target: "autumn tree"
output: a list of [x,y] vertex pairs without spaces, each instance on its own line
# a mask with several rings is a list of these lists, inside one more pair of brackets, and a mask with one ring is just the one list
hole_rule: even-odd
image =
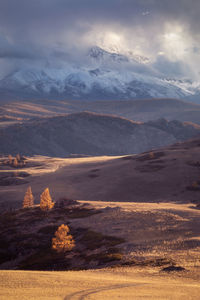
[[12,164],[12,159],[13,161],[12,155],[9,154],[8,156],[8,160],[10,165]]
[[17,158],[14,158],[13,165],[14,167],[18,167],[18,162]]
[[16,157],[17,161],[20,161],[21,159],[20,154],[17,154]]
[[71,251],[75,246],[75,242],[73,239],[72,235],[68,234],[69,232],[70,231],[68,226],[63,224],[62,225],[58,227],[57,231],[55,232],[55,236],[56,237],[52,238],[52,249],[59,253],[63,253],[69,251]]
[[149,158],[151,159],[155,158],[155,154],[153,152],[149,152]]
[[23,204],[23,208],[32,207],[34,204],[34,199],[30,185],[27,189],[26,193],[25,194]]
[[50,195],[49,188],[46,188],[40,196],[40,206],[41,210],[46,211],[47,211],[53,208],[54,204]]

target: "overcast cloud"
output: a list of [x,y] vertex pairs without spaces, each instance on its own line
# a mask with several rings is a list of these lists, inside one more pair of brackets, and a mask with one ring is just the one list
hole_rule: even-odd
[[200,36],[199,32],[200,24],[200,0],[167,0],[94,0],[0,0],[0,64],[1,74],[7,73],[14,68],[24,65],[44,65],[48,63],[60,66],[65,61],[76,61],[81,62],[89,46],[98,45],[108,49],[113,49],[117,48],[124,53],[128,51],[150,58],[154,67],[160,72],[170,75],[174,73],[178,76],[188,76],[198,79],[200,70]]

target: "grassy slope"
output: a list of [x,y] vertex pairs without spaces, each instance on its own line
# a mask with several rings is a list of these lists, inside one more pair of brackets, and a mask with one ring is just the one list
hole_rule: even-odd
[[94,271],[66,272],[33,272],[11,271],[0,271],[1,300],[47,300],[52,299],[56,300],[95,299],[129,299],[174,299],[199,300],[200,286],[199,282],[185,278],[175,278],[167,276],[159,275],[151,273],[147,274],[141,273],[141,270],[135,270],[123,268],[121,269]]
[[[200,185],[197,189],[192,189],[192,185],[195,181],[199,182],[200,168],[199,169],[200,161],[199,151],[200,139],[195,141],[179,144],[157,151],[153,151],[153,158],[151,153],[122,157],[98,157],[67,159],[54,159],[37,157],[29,160],[31,165],[33,162],[40,165],[35,167],[27,167],[21,171],[28,172],[33,175],[24,179],[29,182],[21,185],[0,186],[0,196],[1,204],[7,206],[14,204],[21,206],[22,200],[27,187],[31,185],[37,204],[40,195],[44,188],[48,186],[55,201],[60,197],[68,197],[73,199],[86,200],[116,201],[147,202],[191,202],[195,203],[199,202]],[[0,170],[0,176],[4,174],[7,170]],[[15,173],[18,170],[10,170]]]
[[36,117],[51,116],[82,111],[88,111],[109,114],[113,114],[137,121],[144,121],[153,120],[164,117],[170,120],[177,119],[175,120],[195,122],[199,124],[200,105],[189,103],[175,99],[149,99],[143,100],[106,101],[61,101],[41,100],[37,102],[30,102],[24,101],[7,103],[2,106],[2,116],[8,116],[20,118],[27,118]]

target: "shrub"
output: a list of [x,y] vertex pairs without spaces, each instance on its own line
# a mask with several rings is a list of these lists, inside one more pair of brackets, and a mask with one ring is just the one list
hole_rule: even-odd
[[68,234],[69,232],[69,227],[66,225],[63,224],[59,227],[58,228],[56,232],[55,231],[55,236],[52,240],[52,249],[59,253],[70,251],[74,248],[75,244],[75,243],[72,236]]

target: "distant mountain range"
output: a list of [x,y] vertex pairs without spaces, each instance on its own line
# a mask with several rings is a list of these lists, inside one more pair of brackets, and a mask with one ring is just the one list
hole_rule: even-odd
[[43,100],[41,99],[37,101],[21,101],[8,103],[1,105],[0,112],[0,121],[21,121],[34,118],[58,116],[73,113],[87,111],[103,114],[111,114],[135,121],[145,122],[162,118],[166,119],[169,121],[174,120],[178,120],[182,122],[192,122],[200,125],[200,105],[175,99],[168,99],[148,99],[130,100],[90,101],[83,101],[79,100],[65,101]]
[[200,87],[187,80],[179,80],[162,75],[152,67],[152,65],[148,58],[131,53],[123,54],[116,52],[108,51],[96,46],[89,50],[85,56],[84,63],[72,63],[67,60],[63,67],[55,67],[49,66],[42,68],[36,67],[23,67],[12,72],[0,80],[0,100],[9,99],[65,99],[96,100],[123,99],[160,98],[160,97],[185,99],[194,98],[198,103],[200,92]]
[[14,125],[4,128],[0,128],[0,154],[13,154],[36,155],[36,154],[61,157],[66,157],[72,155],[119,155],[135,153],[139,153],[181,141],[200,135],[200,126],[174,121],[169,122],[164,119],[143,123],[139,123],[115,116],[84,112],[50,118],[42,118]]

